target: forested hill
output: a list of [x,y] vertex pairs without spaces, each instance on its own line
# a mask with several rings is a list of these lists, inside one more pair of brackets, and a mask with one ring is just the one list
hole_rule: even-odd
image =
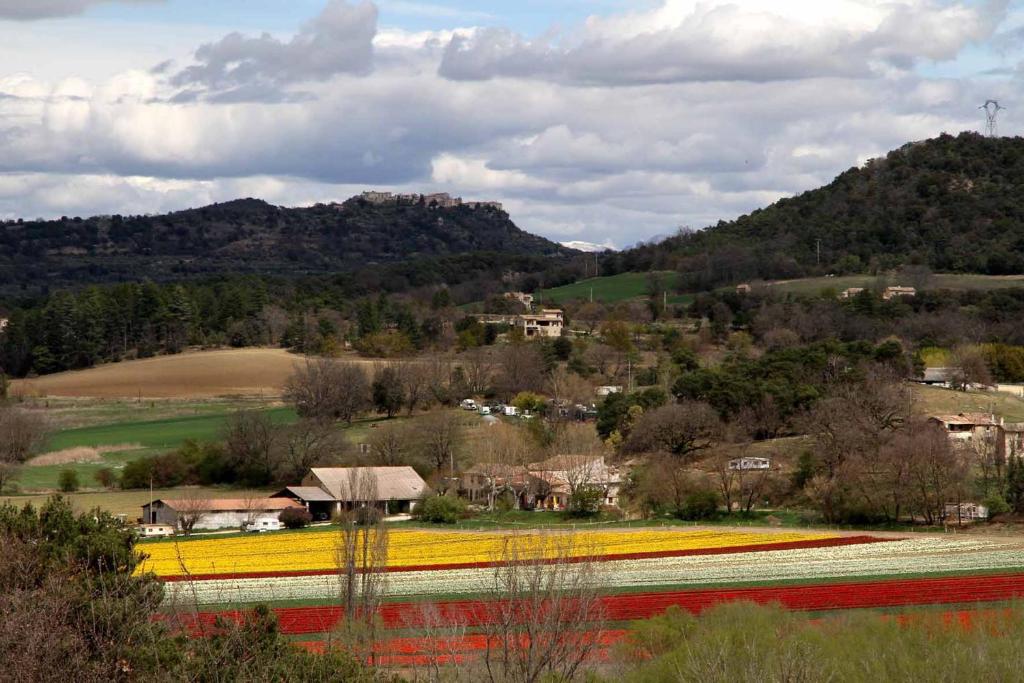
[[862,166],[845,171],[828,185],[776,203],[731,222],[722,222],[705,230],[677,236],[656,245],[643,246],[620,256],[620,269],[678,268],[690,288],[697,288],[755,278],[787,278],[826,273],[862,272],[873,266],[886,268],[908,263],[926,264],[936,271],[999,274],[1024,273],[1024,138],[986,138],[974,132],[910,143]]
[[46,283],[52,285],[141,279],[176,280],[192,276],[228,273],[256,273],[266,275],[306,275],[352,270],[375,264],[493,251],[518,256],[554,256],[575,253],[557,244],[519,229],[505,212],[494,207],[465,205],[443,208],[423,204],[379,205],[355,197],[342,204],[318,205],[307,208],[283,208],[255,199],[243,199],[156,216],[108,216],[40,221],[10,221],[0,225],[0,290]]

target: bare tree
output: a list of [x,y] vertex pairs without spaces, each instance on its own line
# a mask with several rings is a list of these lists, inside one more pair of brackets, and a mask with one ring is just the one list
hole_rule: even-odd
[[407,361],[399,364],[399,371],[404,388],[405,407],[409,415],[419,408],[429,408],[434,399],[431,390],[433,371],[428,365],[419,361]]
[[25,462],[44,442],[46,435],[46,424],[44,419],[39,415],[17,408],[0,404],[0,462],[19,464]]
[[454,473],[457,451],[461,446],[463,438],[463,430],[460,418],[457,414],[446,412],[437,412],[423,418],[418,425],[417,435],[422,455],[439,473],[447,467]]
[[724,453],[715,458],[714,465],[715,474],[719,485],[719,490],[726,508],[730,513],[736,507],[745,513],[749,513],[763,496],[769,484],[771,477],[771,468],[746,468],[742,462],[742,458],[734,458],[730,453]]
[[496,384],[497,392],[503,396],[505,401],[510,401],[513,396],[522,391],[539,391],[543,389],[545,372],[544,362],[539,345],[527,342],[511,343],[502,349],[500,357],[500,368]]
[[225,449],[236,470],[252,479],[270,479],[275,468],[275,449],[278,433],[269,415],[265,411],[246,410],[235,413],[229,417],[224,430]]
[[341,605],[344,615],[341,625],[341,636],[345,645],[366,656],[373,657],[373,646],[379,626],[377,613],[386,590],[386,567],[388,548],[388,530],[376,512],[378,497],[376,477],[369,468],[351,468],[343,495],[350,505],[339,520],[340,530],[336,545],[336,564],[339,580]]
[[953,350],[951,361],[953,371],[950,381],[953,387],[958,390],[965,391],[976,385],[989,386],[992,382],[992,376],[983,352],[977,346],[959,346]]
[[286,382],[283,397],[294,405],[300,416],[320,420],[341,420],[351,424],[355,417],[368,408],[370,400],[369,385],[366,373],[361,365],[354,363],[347,363],[326,359],[310,359],[296,369]]
[[[572,681],[581,673],[585,662],[593,656],[606,620],[595,564],[587,559],[586,548],[577,548],[571,536],[522,537],[511,536],[505,539],[487,588],[494,599],[487,602],[490,613],[483,631],[487,637],[482,676],[493,682],[517,681],[532,683],[542,680]],[[549,558],[538,562],[538,557]]]
[[297,481],[312,467],[336,464],[349,446],[344,437],[333,425],[311,420],[301,420],[297,423],[281,429],[279,437],[276,441],[274,475],[279,482]]
[[193,529],[202,517],[209,510],[209,501],[201,496],[198,492],[189,490],[182,496],[174,501],[174,508],[177,514],[177,521],[178,525],[186,536],[190,535]]
[[409,464],[414,448],[413,443],[415,439],[409,427],[401,423],[393,423],[384,425],[374,431],[369,440],[370,452],[370,459],[373,464],[380,466],[393,466]]
[[490,387],[494,380],[496,367],[491,350],[483,348],[474,348],[468,350],[460,356],[460,363],[469,393],[475,395],[482,394]]

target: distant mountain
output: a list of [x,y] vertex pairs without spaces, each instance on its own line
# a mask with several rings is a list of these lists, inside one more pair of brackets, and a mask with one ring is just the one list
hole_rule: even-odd
[[608,242],[601,244],[590,242],[577,240],[560,242],[561,245],[567,248],[582,252],[597,253],[608,251],[616,251],[615,247]]
[[575,251],[519,229],[499,206],[466,204],[442,207],[422,201],[373,203],[357,196],[341,204],[321,204],[306,208],[281,208],[257,199],[243,199],[161,215],[143,216],[104,216],[43,221],[9,221],[0,225],[0,288],[26,290],[42,284],[53,285],[142,279],[168,280],[223,273],[257,273],[265,275],[310,275],[357,270],[371,265],[450,257],[475,253],[497,253],[512,256],[554,257],[572,255]]
[[616,261],[620,270],[679,269],[685,286],[694,289],[753,278],[789,278],[815,274],[859,272],[908,264],[925,264],[935,271],[995,274],[1024,273],[1024,138],[986,138],[974,132],[908,144],[861,167],[848,169],[828,185],[773,204],[732,221],[624,252]]

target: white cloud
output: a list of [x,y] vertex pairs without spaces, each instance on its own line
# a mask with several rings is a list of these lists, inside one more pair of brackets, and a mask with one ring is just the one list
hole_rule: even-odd
[[0,0],[0,19],[27,20],[32,20],[80,14],[92,6],[113,2],[132,3],[152,2],[160,0]]
[[488,28],[454,36],[447,48],[439,71],[446,77],[467,80],[501,77],[550,79],[573,83],[613,85],[713,81],[739,81],[760,82],[832,76],[868,77],[880,64],[908,68],[921,59],[951,59],[966,45],[989,37],[1004,16],[1008,0],[995,0],[984,5],[951,4],[937,0],[870,1],[829,3],[752,1],[739,5],[731,0],[669,1],[651,12],[589,22],[580,34],[555,43],[547,37],[532,41],[501,28]]
[[377,30],[377,7],[368,1],[350,5],[346,0],[328,0],[327,6],[317,17],[305,24],[290,41],[284,42],[267,33],[255,38],[233,33],[216,42],[203,45],[195,51],[195,63],[172,76],[171,83],[177,87],[233,95],[235,100],[272,98],[284,86],[314,80],[325,80],[340,74],[365,74],[371,70],[373,58],[373,40]]

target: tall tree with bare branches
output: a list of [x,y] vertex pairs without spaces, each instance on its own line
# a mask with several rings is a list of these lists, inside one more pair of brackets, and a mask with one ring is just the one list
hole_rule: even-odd
[[[489,614],[484,631],[487,637],[482,676],[493,682],[517,681],[532,683],[543,680],[571,681],[580,674],[585,663],[594,653],[606,620],[595,563],[587,560],[587,549],[579,547],[572,536],[553,535],[544,537],[511,536],[505,539],[487,588],[492,598],[488,603]],[[535,561],[537,557],[549,558],[542,562]]]
[[387,529],[377,512],[378,489],[375,475],[369,468],[351,468],[343,495],[349,501],[349,508],[342,514],[336,546],[336,564],[340,586],[339,596],[344,616],[341,635],[346,645],[371,656],[378,628],[377,612],[386,589],[386,568],[389,538]]

